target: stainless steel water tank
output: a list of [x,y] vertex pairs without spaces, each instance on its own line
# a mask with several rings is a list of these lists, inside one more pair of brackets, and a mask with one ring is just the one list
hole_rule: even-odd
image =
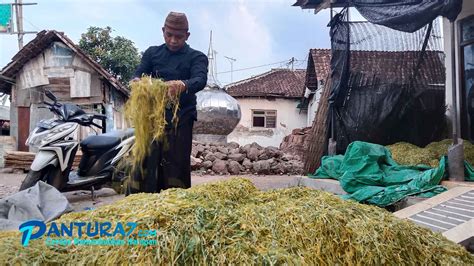
[[240,106],[237,100],[228,94],[225,90],[221,89],[217,86],[211,86],[207,85],[201,92],[196,93],[197,99],[197,120],[194,125],[193,132],[193,139],[198,141],[207,142],[214,142],[227,143],[227,135],[231,133],[240,121],[241,117],[241,111]]

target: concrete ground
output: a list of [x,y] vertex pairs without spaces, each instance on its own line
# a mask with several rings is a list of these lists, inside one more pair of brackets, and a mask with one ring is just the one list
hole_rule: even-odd
[[[96,198],[92,199],[90,191],[80,191],[66,192],[64,194],[71,204],[74,210],[75,211],[79,211],[97,208],[99,206],[110,204],[124,197],[124,195],[119,195],[113,190],[108,188],[104,188],[97,191]],[[237,177],[242,177],[247,178],[253,182],[257,188],[264,190],[297,186],[299,184],[300,176],[276,175],[259,176],[253,175],[240,175]],[[20,174],[0,173],[0,198],[2,198],[17,192],[23,179],[26,177],[26,174]],[[192,175],[192,186],[209,182],[212,182],[229,179],[238,176],[233,176],[205,175],[201,176],[197,175]]]
[[[210,182],[229,179],[235,177],[242,177],[251,180],[257,188],[264,190],[300,186],[304,186],[315,189],[322,190],[339,195],[346,194],[337,180],[325,179],[313,179],[295,175],[291,176],[285,175],[240,175],[236,176],[226,175],[192,175],[192,186]],[[124,195],[119,195],[113,190],[109,188],[105,188],[96,192],[97,197],[93,200],[90,191],[76,191],[64,193],[75,211],[79,211],[96,208],[99,206],[110,204],[124,197]],[[17,192],[22,181],[26,176],[26,174],[12,174],[0,173],[0,199]],[[393,212],[421,202],[426,198],[420,198],[415,196],[411,196],[389,207],[388,210]],[[445,181],[441,183],[450,189],[457,186],[463,185],[467,182],[455,183],[449,181]]]

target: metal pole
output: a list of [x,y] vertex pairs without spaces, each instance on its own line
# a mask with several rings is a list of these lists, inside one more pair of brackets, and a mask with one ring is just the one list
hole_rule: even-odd
[[23,38],[24,34],[23,29],[23,12],[22,14],[23,5],[22,0],[15,0],[15,5],[16,15],[17,25],[18,39],[18,43],[19,49],[20,51],[23,47]]
[[231,84],[233,81],[233,64],[236,60],[235,58],[231,58],[231,57],[224,56],[225,58],[229,60],[231,67]]
[[455,50],[456,46],[455,37],[455,22],[451,20],[450,24],[451,28],[451,69],[452,77],[451,75],[452,81],[452,108],[453,106],[452,114],[453,118],[452,125],[452,133],[453,143],[454,145],[458,144],[458,123],[457,100],[457,96],[456,73],[456,59]]
[[230,62],[231,66],[231,84],[233,81],[233,61]]
[[18,5],[23,5],[21,6],[30,5],[37,5],[37,3],[12,3],[11,5],[15,6]]
[[452,131],[453,135],[453,144],[448,149],[448,164],[449,180],[454,181],[464,181],[464,159],[463,142],[458,140],[460,136],[458,128],[457,93],[457,87],[456,62],[456,56],[455,51],[456,47],[455,28],[455,22],[451,22],[451,61],[452,85],[453,109],[452,111],[453,119],[452,123],[453,127]]

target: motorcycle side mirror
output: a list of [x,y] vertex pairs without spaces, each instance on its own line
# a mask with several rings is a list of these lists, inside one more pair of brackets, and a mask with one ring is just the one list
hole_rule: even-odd
[[57,102],[57,98],[56,97],[51,91],[47,90],[46,89],[45,94],[46,96],[55,102]]

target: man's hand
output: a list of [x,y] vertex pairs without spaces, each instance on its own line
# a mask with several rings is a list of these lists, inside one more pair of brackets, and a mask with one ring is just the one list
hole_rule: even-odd
[[173,81],[169,81],[165,82],[168,87],[168,96],[172,98],[173,97],[175,97],[180,94],[186,89],[185,86],[184,82],[180,80],[171,80]]

